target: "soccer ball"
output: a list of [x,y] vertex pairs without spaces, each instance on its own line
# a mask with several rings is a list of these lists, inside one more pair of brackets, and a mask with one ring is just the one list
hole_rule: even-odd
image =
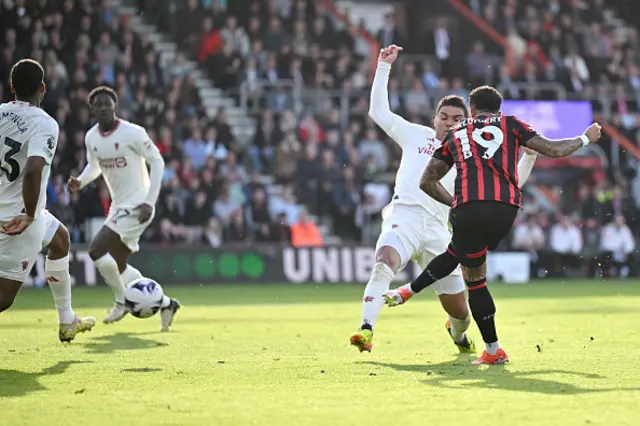
[[155,281],[151,279],[143,277],[128,284],[125,291],[125,307],[127,311],[135,317],[140,318],[148,318],[156,314],[161,307],[164,295],[162,287]]

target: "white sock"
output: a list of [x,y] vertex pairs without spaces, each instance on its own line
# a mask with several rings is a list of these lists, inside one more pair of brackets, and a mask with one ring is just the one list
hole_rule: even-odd
[[124,284],[127,285],[134,281],[135,281],[143,277],[143,276],[140,272],[140,271],[130,265],[127,265],[126,269],[121,273],[121,276]]
[[96,267],[105,281],[107,283],[114,293],[116,302],[124,304],[125,298],[125,285],[119,271],[117,263],[113,257],[108,253],[103,256],[94,262]]
[[411,283],[408,283],[402,286],[402,287],[408,290],[411,294],[415,294],[415,293],[411,287]]
[[69,257],[66,256],[60,259],[52,260],[46,257],[45,264],[45,274],[54,299],[55,306],[58,312],[59,324],[70,324],[75,320],[75,315],[72,309],[71,280],[69,269]]
[[164,295],[161,307],[164,308],[168,307],[170,304],[171,300],[168,296]]
[[456,343],[462,342],[466,331],[470,325],[470,315],[465,319],[460,319],[453,317],[449,314],[449,320],[451,324],[451,333],[453,338]]
[[374,327],[384,303],[383,294],[389,290],[390,284],[396,275],[388,265],[379,262],[374,265],[370,279],[365,288],[362,307],[362,319],[361,324],[367,324]]
[[493,355],[500,349],[500,346],[498,341],[491,343],[485,343],[486,347],[486,350],[488,354]]

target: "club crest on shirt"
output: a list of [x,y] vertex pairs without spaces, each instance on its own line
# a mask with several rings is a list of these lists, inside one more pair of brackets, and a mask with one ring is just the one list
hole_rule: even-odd
[[29,266],[29,262],[25,260],[26,261],[22,261],[21,266],[22,266],[22,270],[25,271],[26,271]]
[[119,148],[119,143],[115,142],[117,143],[114,143],[115,149],[118,150]]

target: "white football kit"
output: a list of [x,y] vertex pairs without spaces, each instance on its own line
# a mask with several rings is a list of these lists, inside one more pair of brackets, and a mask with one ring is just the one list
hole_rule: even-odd
[[[419,188],[420,177],[435,151],[441,144],[434,130],[428,127],[411,123],[389,110],[387,87],[391,66],[381,61],[378,65],[372,88],[371,117],[402,149],[402,158],[397,172],[394,193],[391,201],[382,212],[383,223],[381,233],[376,244],[376,251],[382,246],[391,246],[400,254],[402,270],[410,260],[415,260],[423,270],[433,258],[445,252],[451,240],[451,234],[448,227],[449,208],[430,197]],[[437,294],[456,294],[464,291],[465,286],[459,266],[452,274],[434,283],[431,287]],[[525,155],[519,164],[520,187],[529,176],[536,157]],[[440,181],[450,194],[454,193],[456,172],[454,168]]]
[[26,163],[29,157],[43,157],[47,164],[43,169],[40,192],[34,221],[21,235],[8,235],[0,233],[0,277],[14,281],[24,282],[37,258],[46,230],[46,219],[43,213],[46,205],[46,191],[50,173],[50,165],[57,147],[59,127],[56,121],[41,109],[26,102],[16,101],[0,105],[0,223],[4,223],[25,212],[22,191]]
[[102,133],[97,124],[88,131],[85,137],[87,166],[79,178],[83,187],[102,174],[112,197],[112,204],[105,225],[118,234],[125,245],[133,252],[139,251],[139,238],[152,221],[153,217],[143,224],[138,221],[139,213],[136,207],[144,203],[154,206],[160,189],[163,170],[158,170],[159,182],[151,182],[146,163],[153,167],[164,167],[162,156],[144,128],[119,118],[115,128],[107,133]]

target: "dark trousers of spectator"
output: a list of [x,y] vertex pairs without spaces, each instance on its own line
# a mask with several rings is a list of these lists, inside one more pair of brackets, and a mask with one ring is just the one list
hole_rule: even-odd
[[581,265],[579,256],[575,254],[571,253],[549,253],[551,257],[549,264],[549,277],[561,278],[568,276],[570,270],[580,268]]
[[361,233],[355,222],[355,210],[349,208],[345,209],[335,206],[332,216],[334,233],[338,236],[349,241],[361,241]]
[[621,277],[628,277],[630,270],[629,260],[626,256],[624,260],[616,260],[614,254],[611,252],[604,252],[596,257],[596,267],[593,276],[599,273],[598,269],[600,270],[603,277],[610,277],[614,276]]

